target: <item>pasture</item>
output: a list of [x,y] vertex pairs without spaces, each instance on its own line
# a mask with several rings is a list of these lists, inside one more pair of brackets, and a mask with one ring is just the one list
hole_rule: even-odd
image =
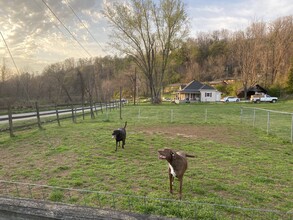
[[[292,213],[293,205],[293,190],[292,186],[293,166],[293,146],[290,142],[275,135],[268,135],[262,130],[240,121],[240,106],[254,106],[247,103],[228,104],[218,103],[216,104],[186,104],[182,105],[166,104],[155,106],[150,105],[126,106],[122,109],[122,121],[119,117],[119,110],[105,112],[92,119],[88,116],[85,120],[78,118],[76,124],[69,120],[62,123],[60,127],[56,124],[46,124],[43,130],[34,129],[17,132],[16,137],[11,138],[5,133],[0,133],[0,180],[21,182],[68,188],[81,189],[134,196],[144,196],[150,198],[161,198],[173,200],[178,200],[178,181],[175,182],[173,195],[169,194],[168,176],[167,171],[168,167],[167,162],[158,159],[157,150],[166,147],[187,152],[196,156],[195,158],[188,158],[189,166],[183,179],[183,200],[200,204],[215,204],[252,209],[275,210],[286,213]],[[162,210],[157,211],[155,207],[147,210],[139,208],[133,211],[185,218],[192,218],[194,213],[176,211],[176,207],[164,205]],[[112,131],[124,125],[124,121],[128,121],[126,146],[124,150],[120,148],[115,153],[115,142],[111,137]],[[274,104],[261,104],[256,106],[268,109],[293,112],[292,103],[278,103]],[[249,214],[236,213],[224,207],[224,211],[217,214],[217,219],[224,219],[232,213],[243,217],[249,217]],[[216,214],[201,210],[200,217],[208,219]],[[55,196],[51,195],[51,200],[58,201]],[[258,214],[261,220],[262,214]]]

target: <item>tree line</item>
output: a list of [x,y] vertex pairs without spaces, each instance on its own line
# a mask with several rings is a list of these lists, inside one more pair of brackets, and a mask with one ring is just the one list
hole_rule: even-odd
[[[136,93],[140,96],[146,96],[160,98],[163,87],[173,83],[185,83],[194,79],[199,81],[206,82],[217,80],[233,79],[238,82],[232,90],[228,91],[223,88],[219,89],[234,96],[237,89],[243,88],[244,91],[254,84],[259,84],[268,89],[283,89],[289,93],[293,91],[292,69],[293,65],[293,16],[281,17],[271,22],[253,21],[246,29],[237,31],[221,30],[216,30],[212,32],[203,32],[194,37],[186,37],[186,29],[182,30],[177,26],[187,19],[179,0],[165,0],[166,4],[155,7],[151,5],[136,5],[137,23],[133,20],[127,20],[125,8],[120,8],[121,12],[126,20],[124,21],[138,32],[134,32],[129,26],[125,26],[129,32],[138,34],[131,36],[138,47],[133,51],[127,51],[128,47],[121,47],[117,38],[112,41],[114,47],[119,45],[125,53],[124,57],[111,56],[75,59],[71,58],[61,62],[49,65],[39,74],[23,71],[18,75],[6,66],[4,60],[0,68],[1,77],[0,84],[0,106],[17,103],[21,105],[33,101],[37,101],[41,103],[50,103],[108,101],[118,96],[121,86],[124,98],[134,98]],[[153,34],[149,29],[144,29],[152,17],[152,22],[157,28]],[[137,40],[140,34],[142,42],[148,41],[144,48]],[[113,11],[109,9],[107,18],[111,19]],[[121,35],[114,24],[116,37]],[[164,9],[167,13],[158,15],[157,13]],[[135,3],[152,1],[143,1],[131,0]],[[168,35],[173,31],[176,35]],[[161,101],[153,99],[154,103]],[[113,21],[122,17],[117,16]],[[174,5],[165,5],[170,2]],[[177,23],[173,18],[178,18]],[[168,24],[169,30],[164,24]],[[159,29],[163,25],[164,29]],[[147,65],[151,63],[155,65]]]

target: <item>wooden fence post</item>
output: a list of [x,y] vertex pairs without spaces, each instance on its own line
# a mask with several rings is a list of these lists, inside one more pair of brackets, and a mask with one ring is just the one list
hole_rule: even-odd
[[75,120],[75,116],[74,111],[73,104],[71,104],[72,115],[72,119],[73,123],[77,122]]
[[8,110],[9,124],[10,137],[14,137],[15,136],[13,132],[13,125],[12,112],[10,104],[9,103]]
[[93,107],[92,100],[90,100],[90,107],[91,119],[94,119],[95,117],[93,110]]
[[60,124],[59,114],[57,106],[57,104],[55,104],[56,115],[57,123],[58,121],[58,126],[62,126]]
[[36,111],[38,124],[39,129],[42,129],[40,117],[39,110],[38,102],[35,102]]
[[96,115],[97,117],[98,113],[97,106],[96,107],[97,103],[95,101],[94,106]]
[[82,111],[83,121],[85,119],[84,106],[84,102],[82,102]]
[[103,115],[103,105],[101,101],[100,104],[102,113]]

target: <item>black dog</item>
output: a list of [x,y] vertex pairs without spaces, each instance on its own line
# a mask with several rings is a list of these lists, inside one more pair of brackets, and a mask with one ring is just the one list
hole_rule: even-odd
[[125,142],[126,138],[126,128],[127,122],[125,122],[125,124],[124,128],[119,128],[118,130],[114,130],[112,134],[112,138],[115,138],[116,140],[116,150],[114,151],[118,151],[117,150],[118,142],[120,147],[120,141],[122,141],[122,148],[124,149]]

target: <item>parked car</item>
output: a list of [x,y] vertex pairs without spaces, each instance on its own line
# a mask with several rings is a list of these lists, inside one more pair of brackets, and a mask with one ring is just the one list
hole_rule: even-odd
[[223,98],[220,100],[223,102],[239,102],[240,100],[238,97],[228,96]]

